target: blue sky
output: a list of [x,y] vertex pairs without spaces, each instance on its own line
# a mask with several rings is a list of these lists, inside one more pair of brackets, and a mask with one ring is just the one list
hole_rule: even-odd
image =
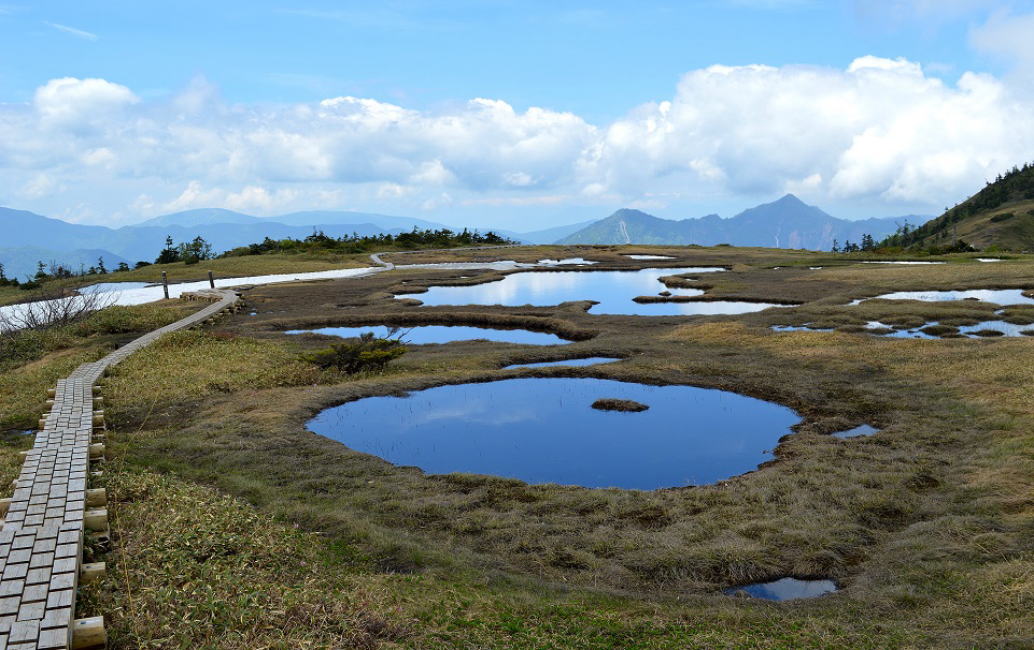
[[[934,212],[966,196],[1003,168],[1033,157],[1029,133],[1009,136],[980,120],[1006,120],[1029,109],[1033,54],[1026,40],[1034,3],[961,0],[885,0],[825,2],[802,0],[691,0],[683,2],[177,2],[171,7],[148,2],[0,3],[0,203],[79,221],[118,224],[207,203],[263,214],[310,208],[365,210],[526,229],[598,217],[629,204],[668,218],[732,213],[790,190],[838,215],[851,217]],[[989,116],[978,98],[990,96],[1002,112]],[[937,114],[938,128],[923,126],[923,113]],[[810,117],[808,104],[828,107]],[[946,143],[936,131],[954,134]]]

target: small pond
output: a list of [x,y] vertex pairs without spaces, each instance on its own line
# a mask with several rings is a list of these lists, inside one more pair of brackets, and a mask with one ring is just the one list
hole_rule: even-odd
[[[531,483],[549,483],[648,490],[666,487],[708,484],[753,470],[761,463],[772,458],[770,452],[801,418],[788,407],[724,391],[686,386],[656,386],[589,378],[522,378],[483,383],[441,386],[411,393],[405,397],[385,396],[362,399],[325,410],[306,425],[314,432],[398,465],[414,465],[431,474],[464,472],[516,478]],[[648,411],[633,413],[595,410],[590,406],[600,398],[632,400],[650,406]]]
[[527,368],[550,367],[558,366],[575,367],[603,364],[622,360],[621,358],[613,357],[587,357],[585,358],[568,359],[564,360],[532,363],[514,364],[503,367],[503,369]]
[[976,333],[989,331],[1000,332],[1003,337],[1011,337],[1030,336],[1034,335],[1034,325],[1020,325],[999,321],[987,321],[972,325],[958,327],[959,333],[964,335],[981,337]]
[[542,259],[538,261],[538,264],[542,266],[576,265],[594,265],[599,263],[596,261],[587,260],[581,257],[577,257],[575,258],[553,259]]
[[666,255],[646,254],[623,254],[630,259],[641,260],[670,260],[675,259],[675,257]]
[[977,258],[977,261],[983,263],[994,263],[1004,261],[1000,258]]
[[841,431],[830,434],[834,437],[844,439],[869,436],[873,435],[879,432],[880,430],[867,424],[863,424],[848,430]]
[[[459,341],[484,340],[499,342],[535,345],[554,345],[569,342],[554,334],[521,329],[502,329],[467,326],[443,326],[429,325],[423,326],[400,327],[394,336],[401,336],[404,342],[416,345],[429,344],[441,344]],[[362,333],[371,332],[382,338],[391,335],[391,329],[387,325],[369,326],[328,327],[309,330],[289,330],[284,333],[293,335],[311,333],[350,338],[359,337]]]
[[[707,315],[748,313],[778,306],[768,303],[737,301],[706,301],[682,303],[667,302],[639,304],[632,301],[636,296],[655,295],[665,290],[676,296],[698,296],[704,293],[701,289],[668,289],[660,282],[660,278],[672,275],[710,273],[724,271],[719,267],[684,267],[666,269],[654,268],[631,271],[584,271],[526,272],[510,274],[499,280],[471,286],[430,286],[427,292],[411,295],[428,306],[447,305],[491,305],[520,306],[524,305],[549,306],[569,301],[592,300],[599,302],[589,310],[596,314],[641,315]],[[404,294],[399,298],[411,297]]]
[[985,290],[975,289],[973,290],[924,291],[902,291],[879,295],[872,298],[857,300],[850,304],[857,304],[865,300],[874,299],[899,300],[913,300],[929,302],[943,302],[963,300],[972,300],[1003,305],[1024,304],[1034,304],[1034,299],[1023,295],[1024,289],[1013,289]]
[[745,591],[750,597],[776,601],[783,601],[807,598],[813,598],[837,591],[837,586],[832,580],[824,579],[816,579],[808,580],[788,577],[773,581],[734,587],[726,590],[725,593],[730,595]]
[[[1001,336],[1008,337],[1034,336],[1034,325],[1021,325],[998,321],[985,321],[972,325],[958,326],[958,335],[970,338],[981,338]],[[932,334],[922,331],[925,328],[939,325],[937,321],[928,322],[920,326],[901,329],[897,329],[890,325],[877,321],[870,321],[865,325],[865,329],[876,335],[892,338],[942,339],[941,334]],[[772,330],[777,332],[802,331],[831,332],[833,328],[826,328],[814,327],[807,324],[801,326],[781,325],[770,326]],[[995,334],[989,332],[999,332]]]

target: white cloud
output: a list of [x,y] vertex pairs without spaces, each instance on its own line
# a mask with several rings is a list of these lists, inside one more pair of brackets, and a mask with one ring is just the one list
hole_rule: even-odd
[[919,65],[908,61],[861,57],[843,71],[817,67],[714,66],[685,75],[672,102],[644,106],[609,127],[601,143],[583,160],[585,181],[594,193],[609,190],[631,195],[647,186],[701,186],[720,182],[733,193],[774,193],[805,180],[813,195],[851,199],[880,198],[890,203],[918,202],[932,205],[964,196],[979,187],[985,177],[1031,157],[1034,143],[1034,125],[1023,117],[1034,105],[1011,94],[1001,81],[985,75],[965,74],[955,87],[925,75]]
[[122,109],[136,103],[138,99],[127,87],[100,79],[61,78],[52,80],[35,91],[34,104],[39,113],[41,126],[75,127],[93,124],[111,124]]
[[25,197],[41,178],[61,179],[62,201],[92,206],[95,214],[131,213],[139,216],[212,205],[266,213],[294,209],[391,205],[394,211],[482,205],[526,206],[605,202],[648,205],[700,196],[758,196],[766,199],[781,191],[800,191],[817,203],[833,199],[942,207],[971,193],[1000,171],[1034,157],[1033,101],[1008,80],[966,72],[954,85],[928,75],[917,62],[865,55],[843,69],[808,66],[713,66],[686,73],[669,99],[636,107],[621,119],[598,127],[574,114],[533,107],[520,112],[504,101],[480,98],[438,112],[420,111],[368,98],[336,97],[313,103],[278,105],[229,104],[201,77],[172,98],[143,101],[130,88],[102,79],[54,79],[38,89],[31,104],[0,104],[0,191]]

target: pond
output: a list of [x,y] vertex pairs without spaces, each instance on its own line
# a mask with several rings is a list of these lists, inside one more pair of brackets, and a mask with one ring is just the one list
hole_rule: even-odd
[[730,595],[744,592],[754,598],[777,601],[783,601],[818,597],[838,590],[834,581],[826,579],[813,579],[809,580],[787,577],[773,581],[734,587],[726,590],[725,593]]
[[589,310],[595,314],[639,315],[692,315],[737,314],[757,311],[781,305],[758,302],[734,301],[666,302],[639,304],[632,301],[636,296],[655,295],[666,290],[677,296],[701,296],[704,292],[699,289],[668,289],[660,282],[660,278],[672,275],[711,273],[724,271],[719,267],[684,267],[680,268],[652,268],[633,271],[582,271],[526,272],[510,274],[499,280],[469,286],[431,286],[426,293],[397,296],[416,298],[427,306],[448,305],[461,305],[548,306],[570,301],[593,300],[599,303]]
[[[441,386],[411,393],[405,397],[370,397],[327,409],[308,423],[309,430],[398,465],[414,465],[431,474],[463,472],[515,478],[531,483],[559,483],[593,488],[612,487],[642,490],[713,483],[754,469],[773,455],[769,452],[800,418],[788,407],[724,391],[685,386],[656,386],[589,378],[522,378],[483,383]],[[647,405],[650,409],[636,413],[594,410],[591,405],[600,398],[632,400]]]
[[603,364],[622,360],[621,358],[615,357],[587,357],[583,358],[569,359],[564,360],[543,362],[511,364],[502,368],[503,369],[550,367],[559,366],[576,367]]
[[676,258],[673,256],[665,255],[647,254],[622,254],[630,259],[639,260],[671,260]]
[[581,257],[577,257],[575,258],[553,259],[540,259],[537,265],[546,266],[571,265],[594,265],[599,263],[596,261],[587,260]]
[[440,326],[434,325],[402,327],[393,335],[388,325],[367,326],[327,327],[310,330],[289,330],[284,333],[293,335],[311,333],[350,338],[358,337],[363,333],[372,332],[378,337],[401,336],[404,342],[416,345],[429,344],[441,344],[462,341],[479,340],[534,345],[555,345],[569,342],[554,334],[521,329],[509,329],[463,326]]
[[972,300],[1003,305],[1022,304],[1034,304],[1034,299],[1024,295],[1025,289],[1000,289],[996,290],[984,289],[975,289],[971,290],[925,291],[908,291],[894,292],[856,301],[851,304],[857,304],[865,300],[877,299],[896,300],[913,300],[929,302],[942,302],[964,300]]
[[[958,326],[956,331],[948,331],[943,333],[957,337],[980,338],[1001,336],[1008,337],[1034,336],[1034,325],[1021,325],[998,321],[985,321],[971,325]],[[917,327],[897,328],[879,321],[870,321],[864,326],[871,334],[892,338],[902,338],[933,339],[942,338],[942,332],[931,333],[925,332],[924,328],[934,327],[940,324],[936,321],[928,322]],[[835,330],[831,328],[814,327],[809,324],[799,326],[783,325],[774,325],[769,328],[776,332],[803,331],[830,332]]]
[[836,432],[831,434],[834,437],[844,439],[859,437],[864,437],[873,435],[879,432],[880,430],[867,424],[863,424],[848,430]]

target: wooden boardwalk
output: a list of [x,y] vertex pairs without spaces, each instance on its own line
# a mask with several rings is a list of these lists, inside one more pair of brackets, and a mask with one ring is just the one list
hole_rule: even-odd
[[96,407],[102,402],[96,384],[106,370],[167,333],[203,324],[223,311],[236,308],[240,297],[231,290],[207,290],[183,296],[213,302],[187,318],[146,334],[96,362],[82,364],[52,390],[52,409],[42,421],[32,449],[27,453],[11,499],[0,502],[0,510],[6,507],[0,538],[0,650],[49,650],[103,646],[106,638],[102,617],[75,620],[76,591],[80,581],[87,581],[103,572],[103,565],[83,565],[84,534],[108,536],[105,490],[89,490],[90,462],[103,457],[103,444],[94,432],[103,426],[103,412]]

